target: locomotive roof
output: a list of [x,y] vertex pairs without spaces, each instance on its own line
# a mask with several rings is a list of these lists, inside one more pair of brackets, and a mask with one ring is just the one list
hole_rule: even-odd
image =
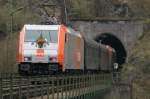
[[58,30],[60,25],[24,25],[25,29],[28,30]]
[[80,33],[81,32],[76,31],[70,27],[68,27],[67,32],[68,33],[69,33],[76,36],[82,37]]
[[[60,26],[61,25],[34,25],[26,24],[25,26],[24,24],[24,29],[27,30],[59,30]],[[77,31],[76,31],[70,27],[67,28],[67,33],[69,33],[76,36],[82,37],[80,33]]]

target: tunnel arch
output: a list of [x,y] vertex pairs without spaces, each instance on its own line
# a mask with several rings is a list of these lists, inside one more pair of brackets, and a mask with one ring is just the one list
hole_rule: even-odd
[[112,47],[115,49],[117,57],[117,63],[120,65],[124,64],[126,61],[127,53],[125,48],[123,44],[120,40],[121,39],[119,39],[114,35],[110,33],[103,33],[100,35],[96,36],[95,40],[96,42],[111,46]]

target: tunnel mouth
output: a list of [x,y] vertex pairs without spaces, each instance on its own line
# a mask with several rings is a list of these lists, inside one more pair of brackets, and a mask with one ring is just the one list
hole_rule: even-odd
[[121,65],[125,63],[126,61],[127,53],[124,46],[120,40],[115,36],[109,33],[104,33],[100,35],[95,38],[95,41],[102,44],[111,46],[111,47],[115,49],[116,53],[116,60],[119,65]]

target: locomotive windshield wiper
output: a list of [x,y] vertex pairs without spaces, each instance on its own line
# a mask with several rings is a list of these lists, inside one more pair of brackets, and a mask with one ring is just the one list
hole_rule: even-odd
[[51,33],[52,32],[49,32],[50,42],[52,42]]
[[25,42],[33,42],[33,43],[37,41],[31,40],[25,40]]

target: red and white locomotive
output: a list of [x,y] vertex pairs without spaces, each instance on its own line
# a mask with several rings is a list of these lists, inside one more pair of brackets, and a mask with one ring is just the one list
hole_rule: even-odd
[[105,45],[99,44],[89,39],[84,38],[79,32],[75,31],[71,28],[67,27],[64,25],[24,25],[24,26],[20,33],[19,48],[18,55],[18,59],[19,73],[30,74],[49,74],[53,72],[57,72],[76,71],[92,71],[94,70],[111,71],[115,62],[115,51],[114,49],[110,47]]

